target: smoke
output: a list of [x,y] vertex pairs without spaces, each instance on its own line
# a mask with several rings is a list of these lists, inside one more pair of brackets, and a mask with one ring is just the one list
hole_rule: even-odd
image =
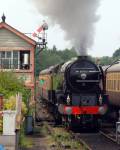
[[[87,54],[87,50],[93,45],[94,39],[94,23],[98,21],[99,17],[96,13],[99,3],[100,0],[33,0],[37,8],[41,14],[49,17],[53,23],[58,24],[59,24],[61,28],[65,31],[66,34],[65,38],[68,40],[70,40],[72,44],[76,49],[79,53],[81,55],[85,55]],[[58,34],[60,33],[55,33]]]

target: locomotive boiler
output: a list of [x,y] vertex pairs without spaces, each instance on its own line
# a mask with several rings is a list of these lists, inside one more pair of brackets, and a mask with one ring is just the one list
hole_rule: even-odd
[[97,127],[98,125],[98,118],[106,112],[106,105],[107,97],[103,87],[104,78],[102,68],[94,63],[86,56],[80,56],[77,58],[71,59],[71,60],[65,63],[53,66],[40,72],[39,78],[40,82],[40,89],[41,97],[49,102],[53,104],[53,109],[55,118],[58,122],[61,121],[66,125],[72,127],[77,125],[82,126],[86,126]]

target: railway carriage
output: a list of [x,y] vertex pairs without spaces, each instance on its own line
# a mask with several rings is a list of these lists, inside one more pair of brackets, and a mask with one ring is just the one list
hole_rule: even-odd
[[115,120],[118,120],[120,107],[120,63],[116,64],[115,64],[111,66],[111,67],[107,69],[106,76],[106,92],[109,96],[109,113],[112,117],[113,119],[113,116]]
[[65,63],[53,66],[40,72],[39,78],[40,88],[41,97],[48,102],[50,102],[53,106],[53,110],[56,121],[59,122],[61,121],[69,126],[81,126],[88,127],[86,126],[97,127],[98,125],[98,118],[106,112],[106,106],[107,98],[108,98],[104,90],[103,85],[104,80],[102,68],[98,66],[91,61],[89,60],[87,56],[82,56],[77,58],[76,58],[69,61]]

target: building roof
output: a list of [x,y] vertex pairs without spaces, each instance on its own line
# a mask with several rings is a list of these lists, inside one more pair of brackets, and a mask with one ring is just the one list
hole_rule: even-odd
[[24,40],[30,44],[34,46],[36,45],[36,41],[35,41],[27,36],[23,33],[21,32],[9,25],[5,22],[1,22],[0,25],[0,29],[4,29],[3,28],[8,30],[12,32]]

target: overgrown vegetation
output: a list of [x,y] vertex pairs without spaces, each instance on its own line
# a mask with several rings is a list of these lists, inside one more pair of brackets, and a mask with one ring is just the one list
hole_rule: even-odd
[[46,123],[45,123],[42,128],[43,131],[41,132],[48,137],[48,141],[47,143],[49,148],[52,147],[53,147],[57,150],[66,149],[74,150],[72,149],[77,150],[82,150],[86,149],[82,146],[81,145],[81,144],[72,137],[71,133],[67,131],[63,128],[58,127],[54,127],[54,128],[50,126]]
[[84,149],[80,144],[79,142],[72,138],[71,134],[64,129],[62,128],[54,128],[54,134],[52,135],[53,139],[57,142],[60,147],[65,147],[69,149],[70,149],[81,150],[79,149],[84,150]]
[[[4,99],[4,105],[3,109],[6,110],[15,110],[16,108],[16,97],[15,96],[11,96],[7,99]],[[25,115],[27,112],[27,108],[25,102],[22,102],[22,111],[21,109],[22,115]]]
[[20,147],[25,148],[32,148],[33,144],[33,142],[31,138],[26,136],[25,133],[25,123],[24,123],[21,128],[20,131],[20,142],[19,143]]
[[[5,72],[1,71],[0,74],[0,94],[3,94],[3,104],[4,104],[3,106],[3,110],[16,110],[16,94],[18,94],[18,92],[22,94],[22,116],[24,116],[27,112],[27,99],[29,94],[30,96],[30,91],[26,89],[22,80],[18,79],[14,73],[12,72]],[[3,128],[2,123],[3,125],[3,119],[4,118],[0,117],[0,132],[2,133]]]
[[22,93],[23,101],[26,103],[28,96],[29,94],[30,96],[30,91],[27,89],[26,88],[24,85],[24,82],[16,77],[16,75],[12,72],[5,72],[1,71],[0,74],[0,94],[3,94],[4,98],[8,99],[9,97],[14,96],[19,92]]

